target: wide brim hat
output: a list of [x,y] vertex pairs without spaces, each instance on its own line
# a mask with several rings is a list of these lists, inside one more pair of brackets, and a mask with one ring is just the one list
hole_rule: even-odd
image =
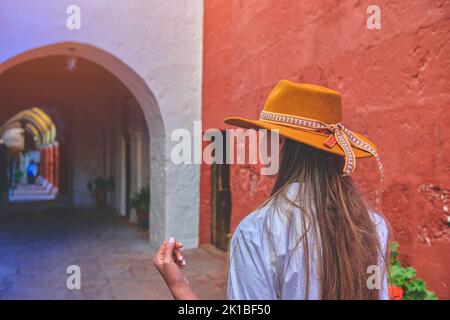
[[342,114],[341,93],[321,86],[302,83],[296,83],[286,80],[280,80],[273,89],[266,100],[259,119],[249,119],[241,117],[231,117],[224,119],[225,123],[249,129],[257,129],[278,130],[279,135],[324,151],[345,157],[344,175],[350,175],[356,167],[356,158],[376,157],[382,177],[383,170],[376,145],[366,136],[350,130],[342,124]]

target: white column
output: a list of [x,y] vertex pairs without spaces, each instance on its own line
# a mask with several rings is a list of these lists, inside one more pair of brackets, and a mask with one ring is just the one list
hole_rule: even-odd
[[132,160],[131,160],[133,165],[132,168],[132,182],[135,187],[135,191],[139,191],[142,186],[142,139],[142,133],[139,131],[135,131],[131,133]]

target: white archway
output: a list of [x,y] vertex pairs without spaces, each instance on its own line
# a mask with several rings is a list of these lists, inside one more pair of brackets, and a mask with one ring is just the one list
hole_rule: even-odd
[[[167,174],[170,174],[170,162],[167,156],[166,147],[167,143],[165,129],[161,112],[155,97],[144,80],[133,70],[122,61],[105,51],[90,45],[73,42],[63,42],[30,50],[13,57],[0,65],[0,74],[20,64],[34,59],[58,55],[67,55],[69,48],[75,48],[76,56],[98,64],[114,75],[126,86],[136,99],[141,108],[146,120],[150,142],[150,183],[151,197],[150,220],[150,244],[155,247],[170,235],[176,235],[177,224],[171,222],[175,222],[184,215],[184,211],[176,210],[167,211],[168,203],[182,193],[192,193],[192,189],[188,184],[174,189],[167,184]],[[191,219],[191,226],[185,226],[189,232],[182,231],[178,238],[186,243],[186,247],[196,247],[198,239],[198,219]],[[176,177],[176,172],[170,175]],[[173,189],[173,195],[169,194]],[[166,215],[169,211],[171,216]],[[195,212],[196,217],[199,212]]]

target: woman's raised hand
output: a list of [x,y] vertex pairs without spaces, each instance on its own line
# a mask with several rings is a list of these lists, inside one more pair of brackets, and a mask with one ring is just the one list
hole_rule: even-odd
[[186,299],[197,299],[197,298],[190,288],[187,280],[182,273],[182,269],[186,264],[182,250],[183,244],[177,241],[172,237],[167,241],[163,242],[157,251],[153,259],[153,262],[163,278],[175,299],[185,300]]

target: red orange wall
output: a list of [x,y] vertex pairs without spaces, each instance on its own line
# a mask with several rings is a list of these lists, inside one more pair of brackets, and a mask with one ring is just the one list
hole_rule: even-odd
[[[367,6],[373,2],[357,1],[242,0],[238,1],[205,0],[204,7],[203,127],[225,128],[223,117],[234,115],[257,117],[270,90],[279,79],[315,83],[338,90],[343,94],[344,123],[350,128],[368,136],[379,145],[387,179],[380,188],[375,161],[367,160],[359,161],[355,178],[368,201],[387,216],[393,228],[393,235],[400,243],[402,261],[417,268],[418,273],[441,298],[450,298],[450,228],[447,221],[450,191],[450,145],[448,141],[450,117],[450,1],[376,1],[381,9],[381,30],[366,29]],[[232,192],[232,228],[264,199],[271,187],[271,179],[259,176],[259,169],[254,166],[235,166],[231,170]],[[200,243],[210,242],[210,167],[203,165],[201,181]]]

